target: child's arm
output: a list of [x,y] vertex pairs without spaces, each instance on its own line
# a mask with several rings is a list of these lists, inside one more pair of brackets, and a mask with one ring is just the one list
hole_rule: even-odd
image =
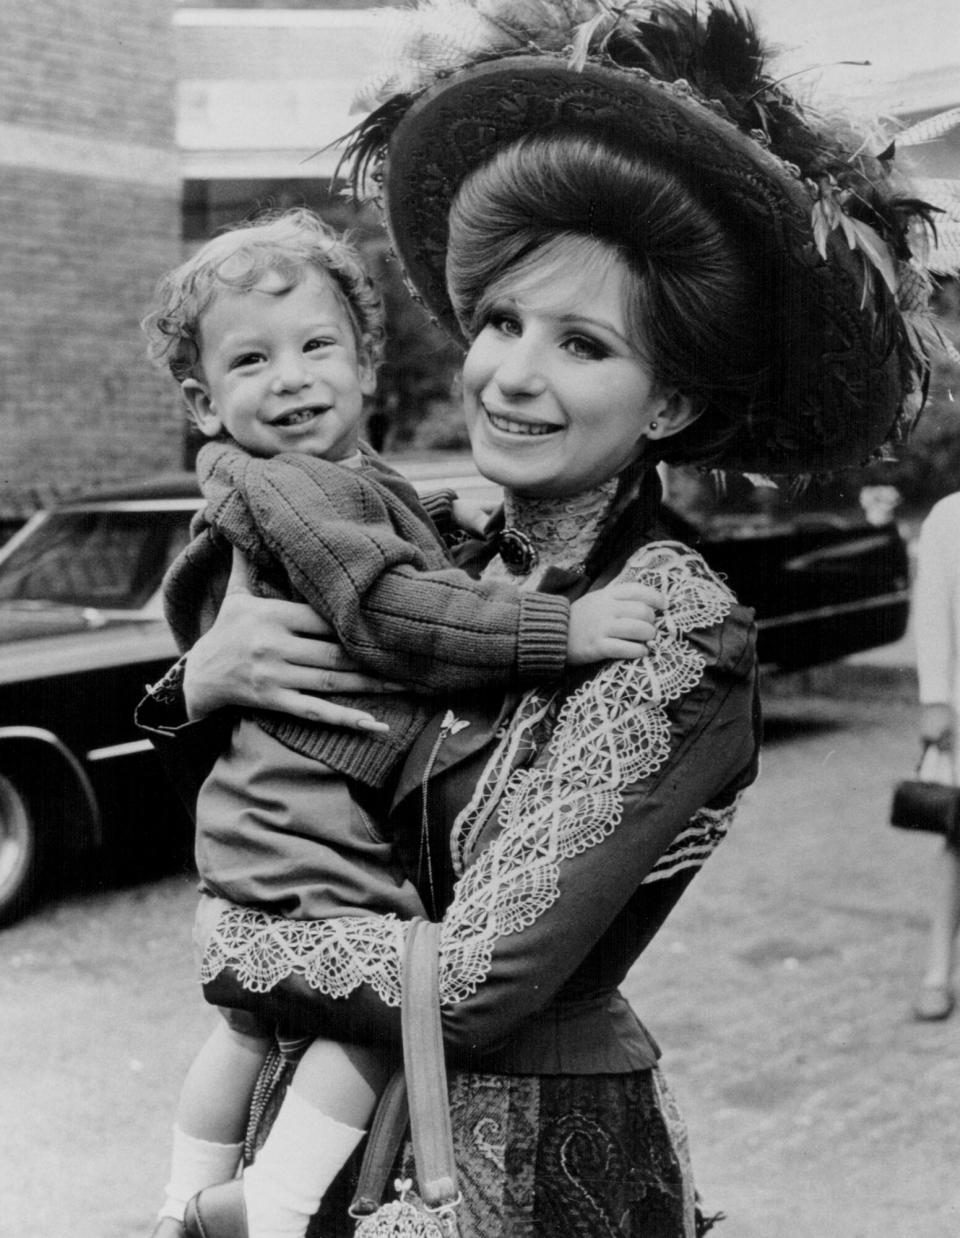
[[[318,613],[331,622],[348,652],[366,668],[429,692],[495,685],[519,686],[558,677],[569,659],[570,603],[563,597],[521,590],[506,581],[477,581],[459,569],[432,565],[444,562],[440,549],[423,536],[420,516],[392,513],[374,487],[344,468],[311,458],[287,456],[244,460],[242,483],[256,529],[285,568],[294,586]],[[607,629],[600,629],[601,639],[631,639],[622,629],[624,598],[618,598]],[[591,647],[576,644],[576,661],[588,661],[611,655]],[[234,540],[229,512],[218,517],[218,527]],[[641,622],[650,611],[635,598],[632,603]],[[591,602],[596,617],[603,605]]]

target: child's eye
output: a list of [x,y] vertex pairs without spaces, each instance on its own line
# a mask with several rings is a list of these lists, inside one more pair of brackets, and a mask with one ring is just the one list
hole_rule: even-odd
[[245,368],[256,365],[264,360],[264,354],[257,352],[248,352],[237,356],[232,361],[230,367],[232,369]]
[[329,337],[313,337],[304,344],[303,352],[310,352],[335,346],[337,341]]

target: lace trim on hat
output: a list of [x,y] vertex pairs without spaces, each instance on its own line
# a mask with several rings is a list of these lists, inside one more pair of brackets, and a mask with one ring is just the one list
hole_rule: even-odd
[[[472,799],[455,822],[451,844],[461,870],[469,848],[495,809],[499,816],[499,833],[462,874],[443,923],[440,968],[441,1001],[459,1003],[476,990],[489,971],[496,940],[529,927],[559,898],[560,863],[602,842],[622,820],[624,789],[660,770],[670,754],[667,705],[695,687],[703,675],[706,659],[683,637],[695,629],[716,626],[729,612],[734,596],[698,555],[678,543],[653,543],[633,556],[620,578],[659,587],[667,601],[647,658],[609,663],[562,703],[542,766],[515,769],[516,761],[530,758],[542,744],[535,741],[536,729],[550,708],[553,694],[530,691],[500,740]],[[206,983],[230,965],[245,988],[263,993],[288,975],[300,975],[313,989],[342,998],[364,983],[370,985],[387,1005],[399,1005],[404,922],[393,916],[340,918],[322,921],[289,921],[239,907],[222,915],[204,956],[200,978]],[[719,813],[700,810],[667,851],[646,880],[662,880],[684,867],[698,866],[725,834],[733,809]]]

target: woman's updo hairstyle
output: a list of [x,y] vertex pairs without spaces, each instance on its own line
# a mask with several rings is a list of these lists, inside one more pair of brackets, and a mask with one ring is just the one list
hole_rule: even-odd
[[446,274],[451,303],[468,339],[479,330],[478,313],[493,286],[545,245],[564,235],[587,236],[613,245],[634,277],[625,316],[635,344],[658,381],[685,394],[702,410],[699,419],[678,435],[649,444],[662,460],[708,464],[749,413],[764,357],[762,299],[745,249],[738,243],[735,225],[719,219],[680,174],[634,153],[607,133],[565,131],[532,133],[500,151],[464,179],[450,210]]

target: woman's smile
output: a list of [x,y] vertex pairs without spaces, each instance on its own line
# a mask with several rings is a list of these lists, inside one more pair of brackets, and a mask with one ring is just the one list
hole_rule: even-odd
[[521,420],[506,414],[495,412],[484,405],[484,410],[488,420],[493,428],[507,434],[529,437],[538,437],[548,435],[558,431],[560,427],[546,423]]

